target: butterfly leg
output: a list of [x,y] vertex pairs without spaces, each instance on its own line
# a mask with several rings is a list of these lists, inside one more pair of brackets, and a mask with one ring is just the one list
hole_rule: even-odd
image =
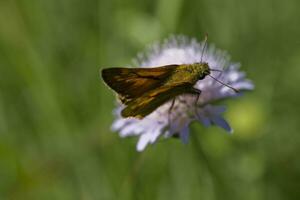
[[197,105],[201,92],[201,90],[195,88],[191,88],[191,94],[195,94],[196,96],[195,102],[194,103],[195,109],[195,113],[198,117],[197,108],[198,103]]
[[171,103],[171,105],[168,111],[168,122],[170,128],[171,126],[170,127],[171,124],[171,112],[174,106],[175,102],[175,98],[174,98]]

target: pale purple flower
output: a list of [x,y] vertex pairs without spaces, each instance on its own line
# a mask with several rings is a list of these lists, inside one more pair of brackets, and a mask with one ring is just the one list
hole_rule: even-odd
[[[242,92],[237,94],[229,88],[222,85],[207,75],[206,78],[197,82],[194,87],[202,91],[196,106],[195,105],[195,95],[190,95],[186,94],[176,97],[175,103],[170,115],[168,111],[171,105],[171,100],[158,108],[152,113],[141,120],[133,118],[121,118],[120,112],[124,106],[119,104],[115,111],[116,119],[112,126],[112,129],[119,132],[120,136],[124,137],[131,136],[139,136],[139,140],[137,146],[137,151],[143,151],[148,144],[155,143],[160,136],[169,137],[178,135],[185,144],[188,140],[189,134],[189,124],[193,121],[198,121],[206,127],[216,125],[231,133],[232,130],[229,124],[222,116],[225,110],[225,106],[216,105],[216,101],[239,96]],[[172,64],[190,64],[200,62],[204,42],[200,43],[193,39],[191,40],[183,36],[172,36],[162,44],[157,44],[150,47],[144,54],[140,54],[136,62],[137,66],[144,67],[154,67]],[[254,87],[250,80],[246,80],[244,72],[239,71],[239,64],[230,62],[228,54],[226,52],[218,50],[213,46],[208,45],[207,49],[204,53],[202,62],[207,62],[211,69],[216,69],[223,70],[223,73],[212,71],[211,75],[225,83],[230,85],[240,91],[248,90],[252,90]]]

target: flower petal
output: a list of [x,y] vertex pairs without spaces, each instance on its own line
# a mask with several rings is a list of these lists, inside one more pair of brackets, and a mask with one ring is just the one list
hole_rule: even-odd
[[149,142],[150,140],[149,134],[142,134],[139,139],[137,146],[137,151],[143,151]]
[[189,136],[189,124],[186,124],[180,132],[180,137],[182,142],[185,144],[188,142]]
[[226,130],[227,132],[232,133],[233,131],[230,126],[226,120],[219,116],[217,116],[211,119],[213,122],[213,123]]

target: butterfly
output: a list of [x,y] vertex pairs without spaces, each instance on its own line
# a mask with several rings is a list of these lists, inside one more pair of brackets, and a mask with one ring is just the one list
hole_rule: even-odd
[[[198,99],[201,91],[193,87],[198,80],[204,79],[207,75],[214,78],[216,81],[220,82],[212,76],[210,75],[211,71],[218,71],[220,70],[210,69],[208,63],[202,62],[201,63],[187,64],[176,65],[176,64],[150,68],[111,68],[103,69],[101,73],[102,78],[107,85],[117,93],[120,100],[126,107],[121,112],[122,117],[133,117],[141,119],[148,115],[158,108],[158,107],[180,95],[185,94],[192,94],[196,95],[196,99]],[[237,90],[222,82],[221,83],[237,92]]]

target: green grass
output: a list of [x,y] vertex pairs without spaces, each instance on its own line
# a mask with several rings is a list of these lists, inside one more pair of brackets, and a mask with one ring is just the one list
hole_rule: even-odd
[[[0,199],[71,199],[207,199],[258,199],[300,199],[299,121],[299,97],[300,51],[299,2],[295,0],[285,1],[274,0],[256,1],[229,0],[225,1],[211,0],[195,1],[172,0],[141,1],[135,0],[89,1],[69,0],[62,1],[14,0],[0,1]],[[189,144],[183,145],[177,140],[166,140],[148,148],[142,154],[135,151],[136,138],[121,138],[109,130],[113,120],[114,96],[99,79],[99,68],[130,65],[133,58],[149,44],[176,33],[182,34],[202,40],[205,33],[209,33],[209,42],[229,52],[233,61],[241,62],[242,68],[256,85],[255,90],[236,100],[226,102],[228,109],[226,117],[236,131],[232,136],[215,127],[206,129],[199,124],[192,124],[193,133]]]

